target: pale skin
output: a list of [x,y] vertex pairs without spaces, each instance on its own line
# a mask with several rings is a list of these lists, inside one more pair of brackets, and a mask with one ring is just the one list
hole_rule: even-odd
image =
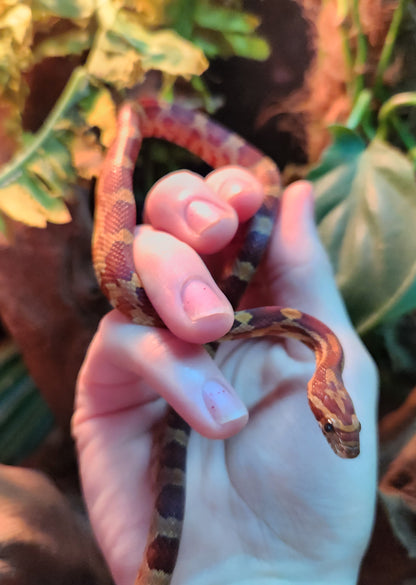
[[306,402],[306,384],[314,370],[314,355],[297,341],[265,338],[223,344],[213,362],[201,345],[226,333],[232,322],[232,309],[215,284],[204,262],[215,273],[224,250],[240,224],[256,211],[262,199],[262,187],[242,168],[223,168],[204,179],[184,171],[163,178],[147,196],[146,225],[138,228],[134,244],[135,262],[151,300],[169,328],[165,330],[136,326],[114,310],[104,317],[79,374],[73,429],[78,451],[83,488],[94,530],[117,585],[133,585],[145,544],[154,497],[149,472],[152,443],[151,426],[164,415],[166,400],[193,426],[188,453],[187,506],[180,552],[171,585],[303,585],[324,584],[351,585],[356,583],[360,565],[371,532],[376,490],[376,423],[377,378],[375,367],[350,323],[314,224],[312,189],[303,181],[285,190],[268,251],[256,278],[243,300],[242,306],[285,305],[310,313],[330,326],[343,343],[346,360],[344,379],[362,425],[360,457],[347,461],[336,456],[327,444]]

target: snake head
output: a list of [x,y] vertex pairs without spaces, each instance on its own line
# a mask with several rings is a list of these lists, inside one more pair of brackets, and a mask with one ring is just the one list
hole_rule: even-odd
[[354,458],[358,456],[360,451],[359,434],[361,426],[357,418],[354,413],[349,424],[345,425],[340,422],[330,418],[325,418],[319,422],[322,431],[328,442],[335,453],[339,456],[345,458]]
[[334,354],[335,361],[331,362],[331,357],[328,347],[324,355],[325,359],[317,368],[314,376],[308,384],[308,398],[311,409],[324,435],[334,452],[342,458],[354,458],[358,456],[360,451],[359,435],[361,426],[356,415],[352,400],[345,387],[341,376],[343,361],[341,348],[337,346],[338,350]]

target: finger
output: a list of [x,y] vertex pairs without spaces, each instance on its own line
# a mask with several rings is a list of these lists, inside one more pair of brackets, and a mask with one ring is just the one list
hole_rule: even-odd
[[[303,180],[285,190],[282,200],[280,213],[275,232],[272,237],[268,261],[274,264],[274,293],[277,303],[296,308],[311,314],[321,320],[335,332],[342,344],[345,356],[344,382],[354,401],[358,415],[366,429],[363,442],[371,443],[371,438],[375,436],[374,432],[377,392],[377,375],[373,361],[355,331],[349,317],[341,295],[337,287],[332,268],[327,254],[320,240],[314,216],[314,196],[312,186]],[[359,390],[366,385],[366,393]]]
[[350,323],[342,299],[337,289],[331,265],[319,237],[314,215],[314,196],[311,184],[305,181],[299,181],[286,189],[283,194],[278,220],[270,243],[267,261],[274,303],[298,308],[326,321],[331,320]]
[[84,420],[100,419],[125,412],[125,421],[131,420],[129,413],[139,406],[142,412],[136,416],[131,431],[135,436],[142,430],[148,431],[157,417],[164,413],[164,407],[158,398],[162,397],[196,430],[202,435],[217,439],[231,436],[241,429],[247,421],[247,408],[202,347],[179,340],[167,330],[133,325],[117,311],[112,311],[102,320],[98,331],[90,347],[78,379],[76,411],[72,425],[77,430]]
[[150,191],[146,199],[145,210],[145,219],[156,229],[166,231],[189,245],[201,254],[209,254],[214,253],[226,246],[233,237],[238,227],[238,217],[232,206],[218,196],[210,185],[197,174],[186,171],[178,171],[167,176],[156,183]]
[[217,193],[219,197],[233,207],[237,214],[240,222],[246,221],[257,212],[261,205],[264,197],[264,193],[263,186],[254,175],[242,167],[232,166],[228,166],[214,171],[206,176],[206,184]]
[[204,263],[192,248],[167,233],[159,232],[148,226],[141,226],[137,231],[133,246],[133,250],[135,265],[150,301],[166,325],[175,335],[188,342],[200,344],[215,340],[229,330],[233,322],[233,310],[228,300],[215,283]]

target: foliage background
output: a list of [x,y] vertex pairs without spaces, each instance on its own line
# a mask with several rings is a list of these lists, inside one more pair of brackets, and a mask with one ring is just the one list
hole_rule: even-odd
[[[119,102],[138,91],[149,91],[213,113],[236,110],[244,117],[245,102],[229,105],[220,85],[212,82],[213,64],[226,60],[238,68],[244,59],[256,60],[259,69],[279,42],[270,33],[267,43],[261,32],[268,28],[255,13],[257,1],[223,0],[105,0],[0,0],[0,134],[3,146],[0,153],[0,229],[5,247],[21,246],[20,223],[51,232],[51,223],[63,229],[70,224],[78,186],[89,190],[115,132],[115,115]],[[415,127],[416,39],[415,4],[409,0],[331,0],[327,2],[304,0],[299,7],[309,24],[307,55],[314,53],[301,90],[282,98],[278,91],[265,100],[255,122],[258,130],[272,121],[279,131],[292,134],[303,153],[301,165],[286,165],[286,180],[303,175],[315,184],[317,222],[352,319],[380,366],[382,387],[381,408],[384,413],[408,402],[416,377],[414,310],[416,305],[415,171],[416,149]],[[62,58],[69,64],[70,76],[42,125],[29,128],[25,123],[25,111],[40,65]],[[152,182],[167,153],[159,145],[145,154],[147,182]],[[415,413],[409,405],[398,425],[408,430]],[[183,156],[176,152],[172,157],[180,166]],[[397,445],[387,461],[400,456]],[[416,485],[413,472],[406,487]],[[399,536],[407,545],[410,541],[398,529]],[[263,3],[263,13],[272,10]],[[260,88],[254,82],[253,94]]]

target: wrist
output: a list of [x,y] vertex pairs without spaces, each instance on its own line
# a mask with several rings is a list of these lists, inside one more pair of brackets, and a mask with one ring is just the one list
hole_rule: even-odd
[[212,566],[198,571],[198,575],[193,574],[186,577],[178,573],[179,581],[174,581],[186,585],[217,585],[221,582],[225,585],[276,585],[334,585],[356,585],[358,580],[359,566],[352,566],[347,563],[315,563],[307,560],[303,563],[292,564],[288,562],[264,560],[241,556],[227,559]]

